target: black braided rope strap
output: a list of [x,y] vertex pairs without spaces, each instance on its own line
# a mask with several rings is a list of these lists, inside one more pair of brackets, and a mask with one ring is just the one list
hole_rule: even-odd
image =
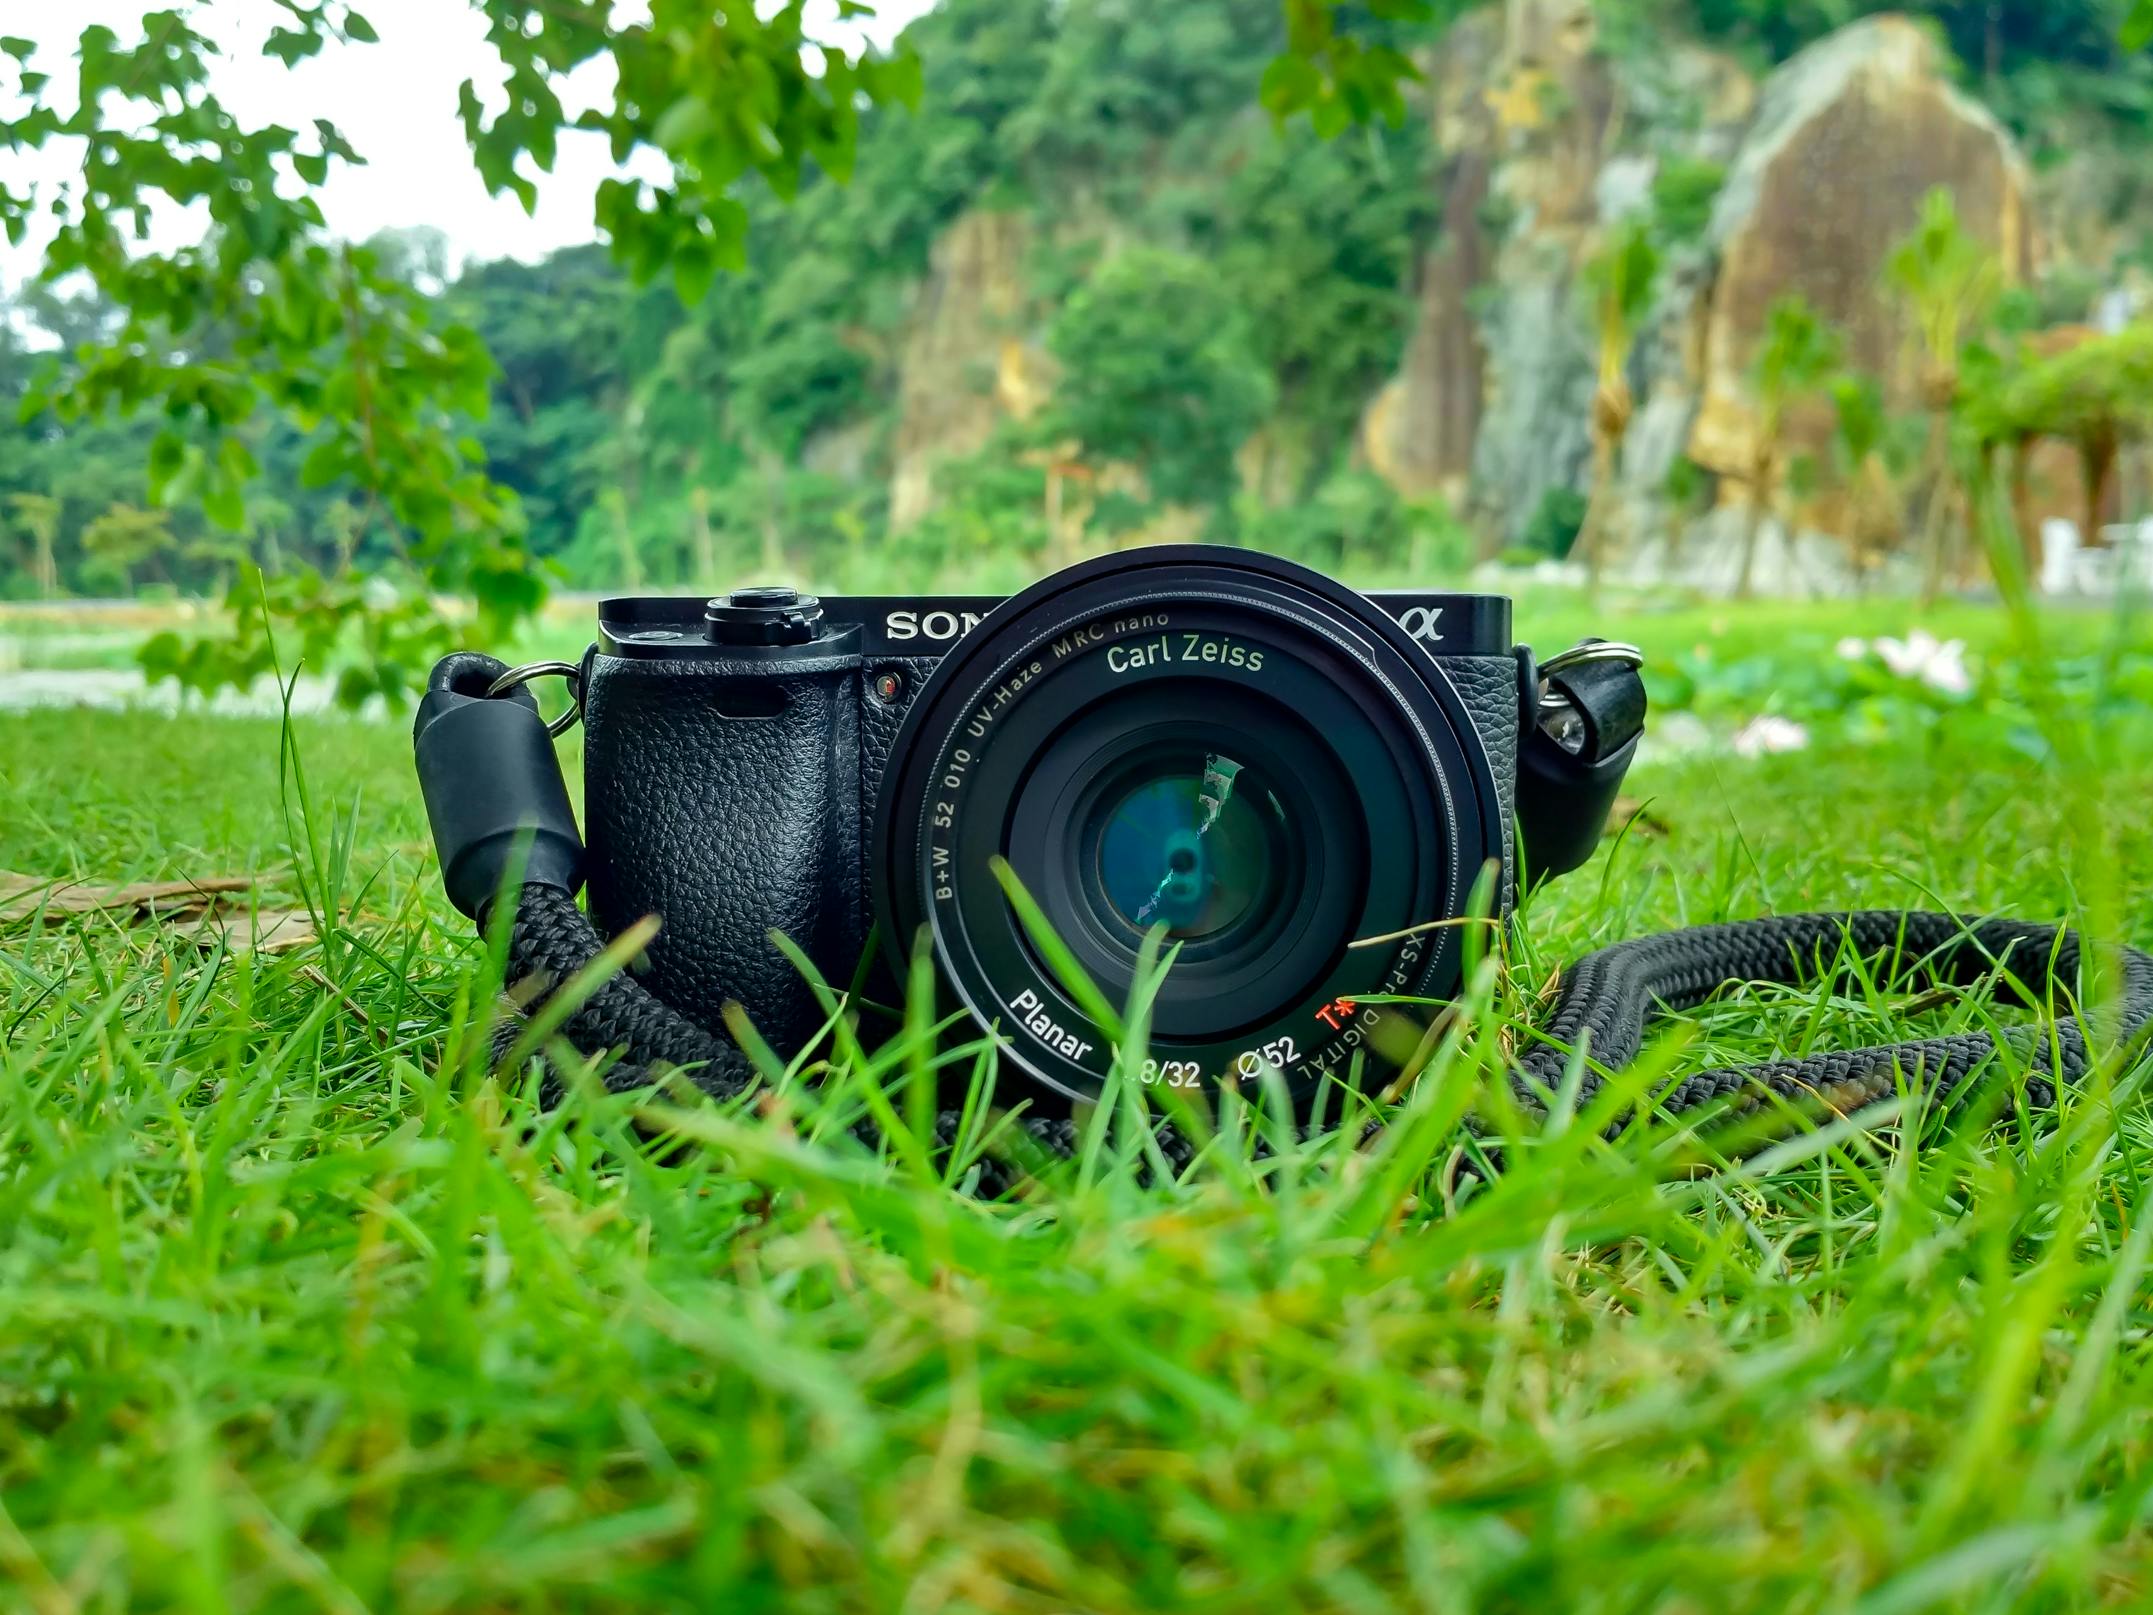
[[[1587,1104],[1606,1079],[1634,1060],[1655,1017],[1692,1009],[1734,984],[1800,985],[1824,977],[1844,951],[1928,970],[1943,982],[1968,989],[1994,980],[2009,983],[2027,1006],[2075,1005],[2081,960],[2076,934],[2008,920],[1962,921],[1933,913],[1874,912],[1773,918],[1691,929],[1619,944],[1582,959],[1565,976],[1553,1015],[1515,1065],[1520,1101],[1535,1109],[1561,1085],[1578,1048],[1589,1053],[1578,1102]],[[2093,1058],[2076,1008],[2053,1019],[2013,1027],[1695,1074],[1658,1100],[1671,1113],[1719,1103],[1744,1111],[1777,1099],[1851,1113],[1907,1088],[1949,1099],[2005,1044],[2030,1074],[2025,1097],[2038,1108],[2053,1104],[2057,1087],[2082,1079]],[[566,1019],[560,1031],[571,1046],[588,1054],[618,1052],[605,1081],[615,1091],[650,1085],[665,1068],[677,1068],[714,1098],[734,1099],[756,1085],[758,1075],[738,1048],[671,1009],[629,975],[608,979]],[[531,1007],[589,965],[604,944],[575,900],[556,887],[523,889],[509,938],[509,978]],[[2153,955],[2126,948],[2110,1041],[2120,1047],[2142,1046],[2153,1023]],[[1027,1136],[1050,1153],[1073,1154],[1078,1130],[1067,1118],[1028,1117],[1021,1124]],[[1184,1166],[1194,1152],[1163,1125],[1158,1140],[1169,1162]],[[937,1117],[937,1142],[945,1150],[954,1144],[959,1114],[944,1110]],[[1013,1181],[1001,1163],[988,1163],[980,1187],[992,1194]]]
[[[734,1099],[758,1084],[759,1076],[735,1043],[712,1034],[671,1008],[628,974],[614,974],[570,1014],[559,1031],[571,1047],[587,1055],[617,1051],[620,1057],[606,1072],[606,1087],[617,1092],[651,1085],[664,1068],[677,1068],[703,1091],[720,1100]],[[522,889],[508,939],[508,983],[529,1010],[588,966],[605,946],[586,914],[569,894],[555,887],[531,886]],[[1077,1145],[1076,1128],[1068,1119],[1030,1117],[1020,1123],[1029,1138],[1053,1154],[1072,1155]],[[945,1150],[955,1145],[960,1113],[945,1110],[937,1114],[937,1145]],[[1009,1179],[997,1164],[991,1163],[982,1184],[992,1193],[1006,1189]],[[511,1023],[498,1040],[497,1054],[513,1041],[517,1028]],[[873,1132],[863,1128],[860,1135],[872,1143]]]
[[[1600,1071],[1620,1071],[1636,1057],[1653,1018],[1695,1008],[1729,986],[1746,983],[1794,986],[1824,978],[1843,952],[1923,968],[1954,988],[1999,981],[2035,1011],[2060,1010],[2053,1020],[1855,1050],[1691,1075],[1659,1101],[1671,1113],[1717,1103],[1748,1111],[1777,1098],[1852,1112],[1906,1089],[1947,1100],[2003,1048],[2029,1073],[2026,1100],[2037,1108],[2054,1104],[2057,1088],[2083,1079],[2094,1058],[2077,1005],[2081,962],[2079,937],[2060,928],[1996,919],[1964,921],[1937,914],[1883,911],[1770,918],[1673,932],[1611,946],[1578,962],[1567,974],[1539,1042],[1518,1060],[1520,1098],[1531,1105],[1559,1086],[1581,1044],[1592,1062],[1582,1077],[1581,1104],[1602,1086]],[[2153,955],[2125,948],[2107,1041],[2126,1050],[2142,1049],[2153,1018]]]

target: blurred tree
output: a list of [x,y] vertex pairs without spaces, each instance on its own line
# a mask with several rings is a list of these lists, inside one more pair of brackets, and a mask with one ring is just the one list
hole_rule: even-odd
[[1348,4],[1343,0],[1286,0],[1286,46],[1266,70],[1261,91],[1263,104],[1280,122],[1306,113],[1318,135],[1335,136],[1351,126],[1379,121],[1401,124],[1406,116],[1404,88],[1422,77],[1409,55],[1410,43],[1485,0],[1366,0],[1366,4]]
[[2124,447],[2153,439],[2153,320],[2109,335],[2075,328],[2031,340],[2017,351],[2016,363],[2003,369],[1969,406],[1970,423],[1984,447],[2006,448],[2013,454],[2012,505],[2031,575],[2038,576],[2044,554],[2025,481],[2030,446],[2045,438],[2070,443],[2079,454],[2084,502],[2080,521],[2085,544],[2103,544],[2103,515]]
[[1909,462],[1898,423],[1890,413],[1881,381],[1873,376],[1846,371],[1830,379],[1827,388],[1835,416],[1831,458],[1834,476],[1844,496],[1843,535],[1856,578],[1866,580],[1903,541],[1906,509],[1904,485]]
[[495,364],[490,408],[473,429],[491,477],[518,496],[533,554],[554,557],[569,547],[579,519],[617,469],[618,456],[606,450],[635,379],[653,370],[665,338],[684,316],[677,299],[667,290],[637,289],[609,260],[603,247],[572,247],[531,266],[511,260],[473,265],[456,281],[443,302],[447,315],[474,330]]
[[92,565],[117,582],[122,592],[134,586],[136,568],[176,547],[166,512],[115,503],[86,527],[82,536],[83,548]]
[[9,496],[8,509],[12,525],[28,546],[30,561],[28,568],[33,585],[42,599],[52,599],[58,594],[58,577],[55,550],[62,512],[61,502],[47,493],[18,492]]
[[226,594],[243,567],[256,560],[255,553],[243,537],[210,526],[189,539],[174,545],[181,559],[210,568],[212,592],[220,596]]
[[1068,443],[1073,457],[1097,470],[1115,464],[1131,467],[1142,476],[1150,510],[1162,505],[1189,505],[1209,513],[1215,529],[1227,526],[1238,477],[1234,456],[1274,403],[1274,383],[1253,353],[1245,317],[1229,298],[1209,265],[1185,255],[1144,247],[1127,249],[1104,262],[1064,306],[1049,329],[1047,341],[1064,372],[1034,434],[1042,444]]
[[1839,361],[1839,335],[1798,295],[1778,300],[1769,311],[1765,335],[1750,374],[1757,415],[1751,463],[1747,476],[1747,503],[1736,598],[1750,598],[1762,532],[1767,520],[1777,514],[1791,531],[1791,518],[1781,505],[1786,486],[1785,432],[1790,412],[1824,387]]
[[1321,484],[1351,436],[1369,397],[1396,370],[1410,330],[1414,269],[1435,225],[1432,146],[1427,125],[1415,122],[1400,130],[1373,130],[1349,140],[1323,141],[1307,130],[1244,123],[1232,129],[1219,155],[1220,181],[1205,204],[1165,223],[1162,234],[1187,238],[1191,251],[1211,260],[1228,296],[1244,311],[1252,352],[1269,369],[1279,397],[1266,433],[1283,464],[1267,481],[1274,497],[1303,498]]
[[1627,371],[1639,328],[1652,306],[1662,259],[1649,223],[1639,218],[1619,224],[1585,271],[1585,283],[1591,295],[1598,366],[1592,413],[1593,481],[1588,512],[1575,549],[1585,562],[1589,589],[1596,598],[1607,555],[1611,512],[1617,498],[1616,478],[1622,449],[1634,414],[1634,400]]
[[1929,422],[1929,443],[1925,458],[1924,600],[1933,601],[1952,569],[1953,511],[1959,490],[1955,470],[1953,434],[1960,401],[1962,351],[1982,330],[2006,287],[2002,265],[1993,252],[1964,232],[1950,191],[1940,188],[1928,195],[1919,225],[1886,261],[1886,283],[1903,301],[1912,319],[1922,367],[1921,391]]

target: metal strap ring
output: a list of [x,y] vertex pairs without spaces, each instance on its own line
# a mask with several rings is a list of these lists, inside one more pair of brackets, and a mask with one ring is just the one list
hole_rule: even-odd
[[583,697],[580,668],[575,664],[559,661],[547,661],[523,665],[504,673],[486,691],[487,698],[499,698],[540,678],[558,676],[568,684],[572,700],[570,708],[559,717],[546,724],[549,737],[559,738],[579,722],[582,715]]
[[1639,647],[1623,642],[1589,641],[1557,654],[1538,666],[1538,671],[1542,679],[1541,711],[1559,711],[1571,705],[1567,698],[1549,688],[1546,681],[1555,675],[1572,668],[1597,663],[1614,663],[1634,669],[1642,669],[1646,658]]

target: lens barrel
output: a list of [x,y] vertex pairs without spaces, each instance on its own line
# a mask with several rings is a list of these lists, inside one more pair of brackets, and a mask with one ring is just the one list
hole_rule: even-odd
[[[870,875],[881,934],[901,956],[924,925],[949,988],[1027,1070],[1074,1099],[1097,1095],[1115,1052],[1063,980],[1064,953],[1115,1002],[1127,1001],[1150,935],[1173,960],[1153,1002],[1149,1082],[1195,1089],[1277,1067],[1298,1092],[1357,1071],[1363,1053],[1383,1053],[1397,998],[1447,999],[1458,984],[1469,894],[1506,841],[1488,750],[1436,657],[1368,599],[1300,566],[1251,552],[1182,545],[1111,556],[1064,572],[1001,606],[939,666],[899,729],[870,828]],[[1001,859],[1044,910],[1061,948],[1043,948],[1021,923],[996,873]]]

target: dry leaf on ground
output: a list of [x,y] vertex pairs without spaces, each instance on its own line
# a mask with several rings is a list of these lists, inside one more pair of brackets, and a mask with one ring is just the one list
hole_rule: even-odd
[[1618,798],[1612,810],[1604,833],[1608,838],[1631,834],[1650,837],[1661,837],[1669,833],[1670,827],[1646,802],[1626,796]]
[[207,912],[173,927],[177,933],[191,936],[204,949],[214,948],[220,941],[233,952],[281,953],[313,943],[318,937],[311,915],[303,910],[263,909],[258,910],[224,909]]
[[256,876],[214,876],[181,881],[102,885],[0,870],[0,921],[11,922],[32,918],[41,912],[54,916],[130,910],[150,917],[207,910],[223,895],[248,892],[256,886]]
[[42,916],[49,922],[90,914],[110,914],[120,919],[158,923],[208,949],[222,945],[235,952],[285,952],[318,940],[311,916],[303,910],[252,906],[259,876],[215,876],[176,881],[105,885],[0,871],[0,923],[21,923]]

